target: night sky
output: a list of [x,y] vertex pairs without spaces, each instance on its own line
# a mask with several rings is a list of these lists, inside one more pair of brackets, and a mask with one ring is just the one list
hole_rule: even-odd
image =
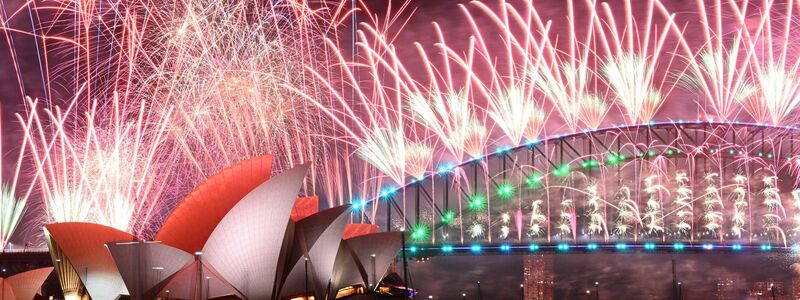
[[[580,299],[585,296],[585,290],[596,281],[601,282],[601,299],[668,299],[672,280],[670,261],[676,259],[679,280],[684,282],[684,299],[711,299],[714,284],[719,277],[738,278],[749,282],[771,279],[782,281],[788,287],[793,273],[792,264],[797,261],[796,257],[773,255],[718,255],[712,254],[678,255],[656,254],[598,254],[582,255],[560,254],[555,259],[556,293],[557,299]],[[519,299],[519,285],[522,281],[522,256],[496,256],[468,256],[436,257],[424,262],[411,262],[410,267],[414,285],[424,297],[433,295],[438,299],[460,299],[461,292],[466,292],[471,300],[476,293],[475,281],[481,280],[485,299]],[[32,38],[15,35],[19,66],[22,70],[25,95],[21,93],[5,41],[0,52],[0,102],[2,106],[4,154],[7,158],[14,157],[13,146],[20,140],[12,113],[24,109],[23,96],[42,96],[38,64]],[[410,46],[398,49],[400,54],[410,57],[418,55],[411,43],[418,42],[428,48],[437,41],[430,23],[436,21],[444,30],[451,47],[464,46],[471,32],[462,13],[455,7],[459,3],[468,3],[460,0],[414,0],[412,17],[395,44]],[[678,14],[678,22],[688,22],[687,39],[700,39],[700,31],[690,29],[697,24],[695,1],[684,0],[670,1],[664,0],[669,9]],[[549,1],[537,1],[537,6],[544,19],[566,15],[563,0]],[[661,117],[675,117],[679,107],[694,99],[677,91],[660,112]],[[378,16],[385,13],[386,0],[368,0],[368,4]],[[1,0],[9,7],[18,7],[22,0]],[[610,1],[615,9],[622,9],[617,1]],[[24,234],[15,242],[24,244]],[[22,232],[35,230],[35,228],[22,228]],[[34,208],[29,214],[39,213]],[[489,21],[478,19],[479,24]],[[695,112],[688,112],[688,118]]]

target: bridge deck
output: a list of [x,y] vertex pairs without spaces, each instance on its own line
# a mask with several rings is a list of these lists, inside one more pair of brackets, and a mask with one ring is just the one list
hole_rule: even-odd
[[521,244],[483,244],[461,245],[413,245],[405,248],[406,254],[409,258],[421,258],[435,256],[464,255],[472,255],[535,254],[539,253],[576,254],[605,253],[628,254],[632,253],[695,254],[727,253],[742,254],[761,254],[800,253],[800,245],[785,246],[781,244],[717,243],[667,243],[645,242],[643,243],[543,243]]

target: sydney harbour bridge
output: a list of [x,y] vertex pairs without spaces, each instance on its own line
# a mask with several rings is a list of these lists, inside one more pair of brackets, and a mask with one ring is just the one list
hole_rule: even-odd
[[[546,138],[518,145],[498,148],[495,152],[459,163],[442,163],[434,171],[399,188],[385,188],[377,199],[354,203],[353,222],[372,222],[389,231],[404,231],[409,241],[406,250],[412,255],[440,255],[550,251],[559,252],[628,251],[731,252],[753,253],[800,250],[795,244],[800,226],[800,192],[797,178],[800,159],[797,127],[758,124],[676,120],[670,122],[617,126]],[[372,221],[365,212],[377,204],[379,212]]]

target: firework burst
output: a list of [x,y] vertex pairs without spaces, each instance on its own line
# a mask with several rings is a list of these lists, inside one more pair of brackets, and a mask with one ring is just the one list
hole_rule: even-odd
[[[600,43],[607,54],[601,69],[602,74],[609,87],[612,91],[629,124],[647,123],[651,121],[674,86],[666,78],[657,76],[659,68],[671,69],[674,58],[674,51],[668,51],[664,49],[667,38],[674,29],[674,15],[667,14],[658,1],[646,1],[647,12],[644,24],[639,24],[632,14],[632,4],[630,0],[625,0],[624,4],[625,10],[624,22],[620,29],[607,2],[602,4],[605,18],[601,18],[606,26],[598,25],[600,32]],[[660,29],[654,21],[657,16],[657,12],[662,12],[666,19]]]
[[[17,195],[17,187],[19,179],[19,175],[21,164],[27,144],[23,143],[19,151],[18,159],[15,163],[14,172],[9,181],[0,171],[0,252],[2,252],[8,244],[12,236],[17,229],[22,219],[23,215],[26,210],[27,201],[30,194],[30,189],[21,197]],[[0,142],[0,154],[3,151],[2,142]],[[25,128],[29,128],[30,123],[27,123]]]
[[746,209],[748,205],[747,199],[748,193],[745,185],[747,181],[747,177],[739,174],[734,177],[735,184],[733,190],[734,203],[733,204],[734,212],[731,221],[731,231],[737,238],[742,236],[742,235],[745,230],[744,226],[746,225],[747,215]]
[[45,208],[50,222],[93,222],[113,227],[140,237],[147,237],[153,234],[163,208],[171,206],[163,196],[168,186],[169,170],[162,160],[168,158],[162,153],[167,130],[168,116],[161,117],[154,113],[142,102],[137,109],[131,111],[121,106],[120,98],[115,97],[108,109],[100,109],[96,102],[86,111],[80,110],[74,101],[63,110],[59,107],[41,110],[43,117],[36,113],[40,111],[37,100],[29,103],[34,112],[30,117],[32,127],[26,133],[31,156],[35,163],[37,183],[43,194]]

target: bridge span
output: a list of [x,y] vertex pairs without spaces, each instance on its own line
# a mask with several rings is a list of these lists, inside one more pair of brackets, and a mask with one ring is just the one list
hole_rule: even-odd
[[483,245],[480,252],[501,251],[508,244],[511,252],[528,251],[528,245],[537,244],[541,251],[556,251],[563,241],[571,251],[617,251],[617,244],[628,245],[626,251],[643,250],[653,244],[656,251],[673,251],[672,246],[679,243],[685,246],[684,251],[705,251],[704,245],[712,245],[713,250],[761,251],[762,245],[769,245],[770,251],[791,251],[792,246],[800,240],[800,129],[792,126],[677,120],[669,122],[619,126],[561,135],[500,148],[493,152],[458,163],[442,163],[422,178],[413,179],[403,187],[387,187],[374,199],[354,203],[354,222],[378,224],[385,231],[407,230],[410,246],[416,247],[418,255],[452,249],[452,253],[469,253],[474,245]]

